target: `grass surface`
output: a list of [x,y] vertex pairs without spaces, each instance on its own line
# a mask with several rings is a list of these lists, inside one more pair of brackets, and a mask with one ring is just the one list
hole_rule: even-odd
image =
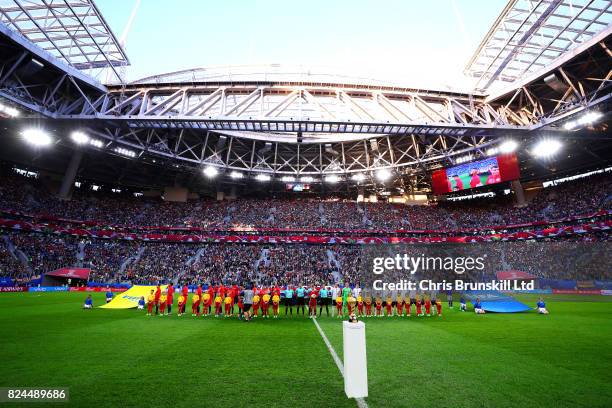
[[[248,324],[235,319],[147,317],[137,310],[82,310],[83,293],[1,293],[0,298],[0,339],[1,367],[0,387],[69,386],[72,406],[115,406],[134,407],[179,406],[356,407],[355,402],[344,397],[342,378],[313,323],[305,318],[258,320]],[[546,299],[552,315],[540,316],[534,313],[477,315],[445,309],[443,318],[366,318],[370,407],[561,407],[612,407],[612,324],[612,303],[597,297],[564,297]],[[342,357],[342,329],[339,319],[322,318],[318,321],[338,354]],[[102,305],[104,293],[94,293],[95,304]],[[523,297],[531,303],[534,297]]]

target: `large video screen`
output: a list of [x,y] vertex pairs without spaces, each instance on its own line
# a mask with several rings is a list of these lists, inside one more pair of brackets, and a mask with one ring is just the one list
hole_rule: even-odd
[[310,186],[309,184],[297,183],[287,183],[286,186],[286,190],[289,191],[297,192],[308,191],[310,190]]
[[432,174],[432,185],[434,193],[438,195],[495,184],[518,179],[520,176],[518,160],[515,154],[508,154],[488,158],[483,160],[463,164],[436,171]]

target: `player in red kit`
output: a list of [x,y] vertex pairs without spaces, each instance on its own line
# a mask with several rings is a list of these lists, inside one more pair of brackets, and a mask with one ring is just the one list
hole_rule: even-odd
[[316,317],[316,310],[318,294],[318,290],[316,288],[312,288],[309,295],[309,306],[308,304],[309,312],[309,317]]
[[[234,314],[234,306],[237,302],[237,299],[239,296],[240,291],[237,285],[235,283],[231,288],[230,290],[232,299],[232,314]],[[239,305],[239,309],[241,309],[240,307]],[[242,313],[240,312],[239,312],[240,314]]]
[[[244,308],[243,299],[241,296],[238,296],[238,303],[237,301],[239,312],[239,316],[243,317],[243,312]],[[233,309],[233,306],[232,307]]]
[[189,289],[187,285],[185,284],[184,283],[182,290],[182,294],[186,300],[187,302],[188,297]]
[[427,316],[431,316],[431,300],[429,296],[426,296],[425,299],[425,312]]
[[435,304],[437,312],[438,317],[441,317],[442,313],[442,304],[441,300],[437,299]]
[[405,300],[405,308],[406,314],[409,318],[411,315],[411,311],[412,301],[408,295],[406,295]]
[[365,302],[366,316],[371,317],[372,315],[372,297],[368,294],[365,299]]
[[398,316],[403,317],[403,297],[400,295],[398,295],[396,299],[396,312]]
[[418,316],[422,316],[422,307],[420,295],[417,295],[416,298],[416,315]]
[[388,295],[385,302],[386,314],[387,317],[392,316],[393,312],[392,307],[393,305],[393,301],[390,295]]
[[361,294],[357,297],[357,304],[358,314],[360,317],[364,316],[364,303]]
[[381,317],[382,315],[382,304],[383,302],[381,297],[379,296],[378,296],[375,301],[375,313],[377,317]]
[[470,182],[470,188],[474,188],[478,187],[482,185],[480,177],[477,169],[472,169],[470,172],[470,177],[471,175]]
[[157,285],[155,293],[155,314],[158,315],[159,311],[159,301],[161,294],[161,290],[160,285]]
[[464,188],[463,182],[462,182],[461,178],[457,175],[455,175],[453,180],[455,181],[455,187],[454,191],[463,190]]
[[487,185],[501,182],[501,177],[498,166],[492,165],[489,170],[490,174],[487,179],[486,183]]

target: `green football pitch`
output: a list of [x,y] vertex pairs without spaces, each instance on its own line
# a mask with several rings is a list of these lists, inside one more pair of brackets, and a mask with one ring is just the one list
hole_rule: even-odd
[[[279,318],[246,323],[235,319],[195,318],[189,316],[149,317],[137,310],[82,310],[83,293],[2,293],[0,297],[0,387],[69,387],[71,405],[93,407],[197,407],[201,406],[240,407],[357,407],[356,401],[345,398],[342,377],[316,327],[308,318]],[[612,407],[612,303],[603,297],[573,297],[550,296],[546,299],[551,315],[544,316],[534,313],[477,315],[444,308],[444,317],[366,318],[369,396],[366,400],[369,407]],[[340,320],[324,317],[317,320],[337,353],[342,359],[342,329]],[[104,294],[95,293],[95,304],[102,305]],[[536,299],[524,297],[531,305]]]

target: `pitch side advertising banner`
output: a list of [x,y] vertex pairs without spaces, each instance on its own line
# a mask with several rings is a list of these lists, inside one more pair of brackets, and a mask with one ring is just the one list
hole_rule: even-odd
[[602,294],[603,291],[599,290],[568,290],[558,289],[554,289],[552,290],[553,294],[569,294],[590,295],[598,295]]
[[66,292],[70,289],[68,287],[60,286],[43,286],[39,287],[29,287],[28,291],[31,292]]
[[0,292],[27,292],[28,290],[28,288],[24,286],[25,287],[1,287],[0,285]]

